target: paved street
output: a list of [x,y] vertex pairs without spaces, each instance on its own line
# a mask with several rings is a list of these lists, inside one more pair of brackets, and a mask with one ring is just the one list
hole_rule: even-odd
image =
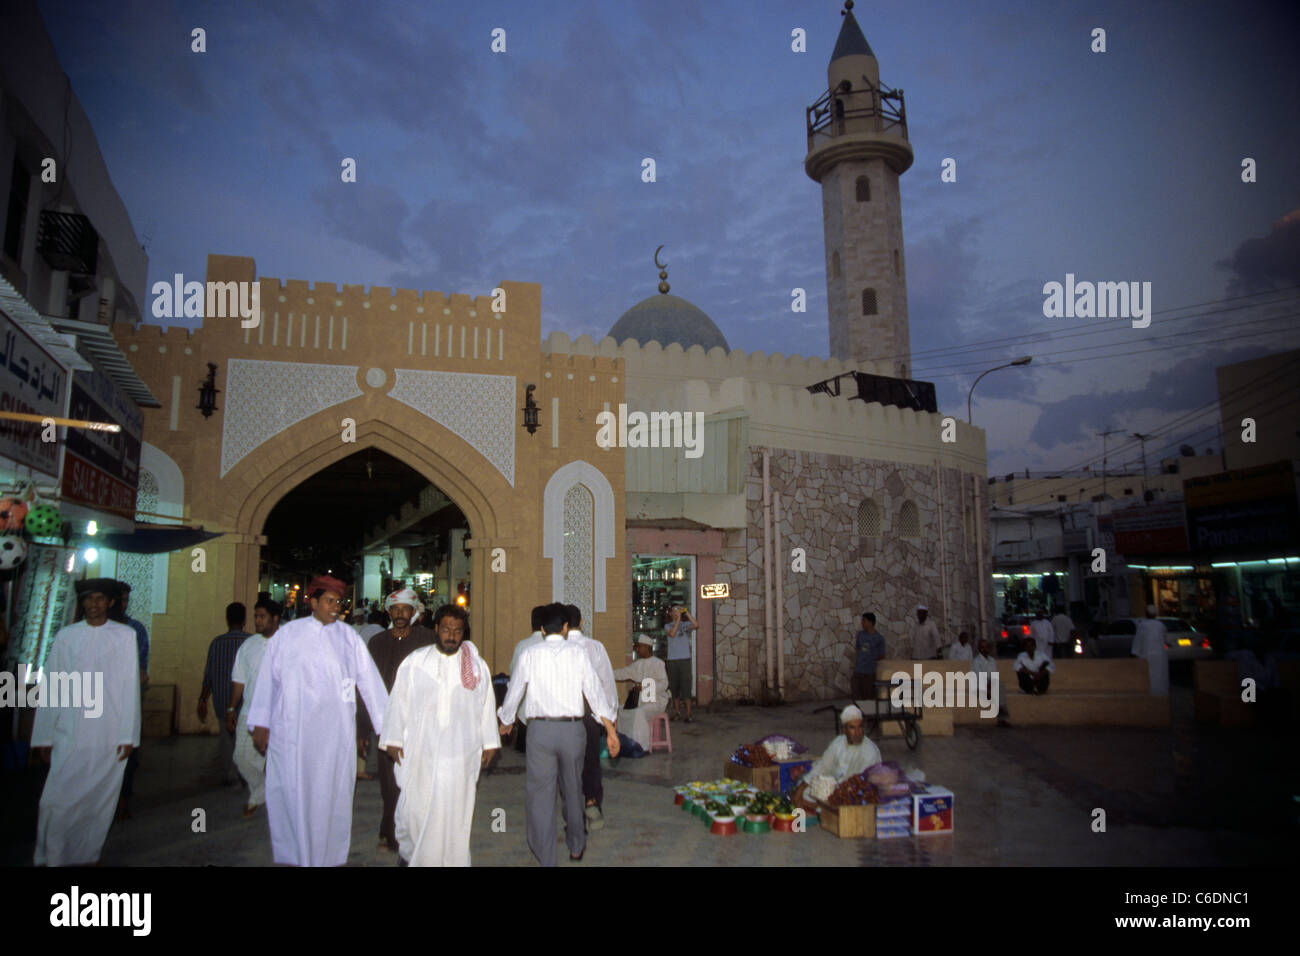
[[[1297,753],[1289,738],[1199,729],[1191,721],[1191,691],[1174,685],[1175,726],[1166,730],[1035,728],[958,729],[952,738],[926,738],[914,754],[896,737],[881,741],[882,753],[954,791],[956,832],[950,836],[881,841],[840,839],[813,827],[805,834],[715,836],[673,804],[672,785],[694,779],[715,779],[729,750],[771,732],[787,733],[820,753],[832,735],[830,714],[812,714],[821,703],[804,703],[777,708],[731,707],[700,715],[694,725],[672,724],[675,753],[619,762],[605,773],[607,827],[591,835],[583,866],[841,866],[864,865],[1053,866],[1278,865],[1292,861],[1297,847]],[[271,865],[266,815],[242,819],[242,790],[196,783],[215,746],[215,738],[184,737],[150,742],[142,754],[132,821],[113,827],[102,860],[108,866]],[[480,782],[472,845],[475,866],[535,865],[525,843],[522,757],[511,749]],[[394,858],[375,849],[380,800],[378,781],[358,783],[350,866],[391,866]],[[9,843],[5,856],[10,864],[30,862],[34,827],[23,844]],[[1107,812],[1107,833],[1093,833],[1090,824],[1096,806]],[[206,810],[207,833],[191,832],[194,809]],[[506,832],[492,833],[492,810],[505,810]],[[6,802],[12,810],[15,794],[10,777]]]

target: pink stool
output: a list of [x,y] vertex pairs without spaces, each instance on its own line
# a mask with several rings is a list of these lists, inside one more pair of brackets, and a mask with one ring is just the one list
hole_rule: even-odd
[[663,712],[652,717],[649,724],[650,740],[649,752],[653,753],[659,750],[667,750],[670,754],[672,751],[671,736],[669,728],[669,719],[667,713]]

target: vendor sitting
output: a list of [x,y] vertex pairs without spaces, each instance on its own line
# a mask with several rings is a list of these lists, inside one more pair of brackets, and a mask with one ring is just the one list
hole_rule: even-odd
[[806,788],[816,777],[831,777],[837,785],[882,761],[881,753],[874,743],[866,738],[863,713],[857,706],[850,705],[841,712],[840,719],[843,733],[835,738],[829,745],[822,756],[812,764],[793,794],[793,803],[810,811],[816,810],[816,804],[805,797]]
[[1048,655],[1037,648],[1035,639],[1027,636],[1022,643],[1023,649],[1014,662],[1014,666],[1022,692],[1029,694],[1045,694],[1048,689],[1051,675],[1054,671],[1054,663]]

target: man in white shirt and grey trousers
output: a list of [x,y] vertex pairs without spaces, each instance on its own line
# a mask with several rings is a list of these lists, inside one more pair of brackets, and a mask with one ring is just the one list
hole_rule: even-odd
[[522,699],[528,726],[528,745],[526,755],[526,808],[528,845],[541,866],[555,866],[556,823],[554,812],[557,783],[563,799],[566,824],[566,842],[572,862],[583,859],[586,839],[582,778],[587,738],[583,723],[584,698],[605,729],[610,757],[618,756],[619,742],[615,726],[617,702],[607,696],[584,648],[567,642],[567,608],[562,604],[550,604],[542,616],[543,640],[523,650],[498,713],[501,734],[509,734]]

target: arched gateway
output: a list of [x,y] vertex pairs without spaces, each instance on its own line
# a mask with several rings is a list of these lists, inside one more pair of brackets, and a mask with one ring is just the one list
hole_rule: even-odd
[[[206,318],[201,329],[113,326],[115,338],[164,406],[146,413],[143,437],[179,467],[184,486],[183,519],[222,535],[205,543],[201,562],[191,551],[173,552],[167,560],[165,613],[153,615],[151,680],[179,686],[181,730],[200,729],[194,710],[209,641],[224,629],[223,607],[232,600],[255,602],[265,523],[276,503],[307,479],[369,447],[401,460],[449,498],[467,520],[473,639],[496,672],[506,668],[515,643],[530,631],[528,611],[535,604],[563,598],[591,609],[591,630],[621,664],[626,650],[624,555],[624,455],[596,446],[595,413],[625,401],[622,359],[543,353],[540,343],[540,287],[530,283],[502,283],[495,299],[451,295],[257,278],[251,258],[209,256],[208,282],[259,282],[261,313],[256,327],[243,329],[239,318]],[[557,473],[585,475],[592,505],[584,512],[546,507],[545,491]],[[215,365],[216,408],[209,417],[194,406],[209,364]],[[555,574],[543,543],[564,540],[565,573]],[[527,431],[523,411],[532,384],[541,426]]]

